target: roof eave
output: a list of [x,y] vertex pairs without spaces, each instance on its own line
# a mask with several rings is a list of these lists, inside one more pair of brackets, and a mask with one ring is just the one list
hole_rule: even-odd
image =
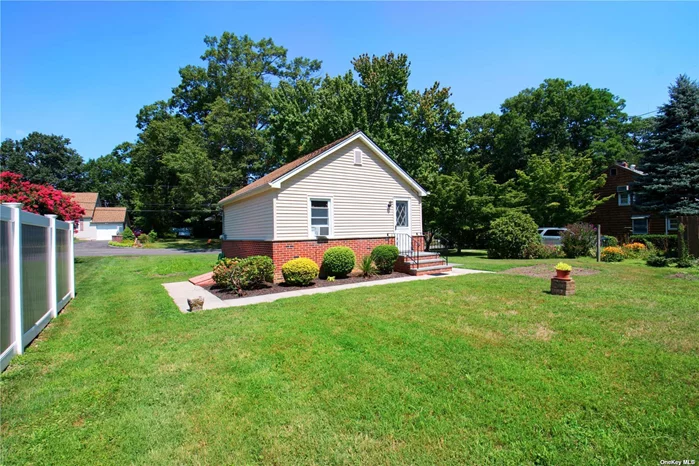
[[226,205],[246,199],[252,196],[256,195],[269,189],[277,188],[272,183],[267,183],[244,193],[240,195],[229,198],[225,198],[217,203],[220,207]]

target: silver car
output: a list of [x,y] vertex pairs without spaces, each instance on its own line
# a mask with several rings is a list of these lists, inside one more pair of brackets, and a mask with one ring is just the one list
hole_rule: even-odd
[[557,227],[542,227],[537,229],[542,238],[542,242],[547,245],[561,245],[561,236],[563,232],[567,231],[567,228]]

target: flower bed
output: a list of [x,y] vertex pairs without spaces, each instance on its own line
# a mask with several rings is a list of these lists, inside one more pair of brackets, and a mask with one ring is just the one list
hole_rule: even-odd
[[282,283],[268,283],[259,288],[245,291],[243,296],[238,296],[235,292],[223,289],[215,285],[205,288],[213,294],[223,300],[234,299],[238,298],[288,292],[291,291],[342,285],[372,281],[378,281],[388,279],[410,277],[411,275],[394,271],[392,274],[381,274],[368,277],[363,277],[358,273],[353,273],[344,278],[337,278],[333,281],[317,278],[309,286],[295,286]]

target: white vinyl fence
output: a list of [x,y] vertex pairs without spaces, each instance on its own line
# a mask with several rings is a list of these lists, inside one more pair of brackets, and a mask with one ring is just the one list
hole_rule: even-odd
[[58,221],[55,215],[42,216],[20,210],[20,204],[6,203],[0,206],[0,370],[4,370],[14,355],[22,354],[25,348],[74,296],[74,273],[73,222]]

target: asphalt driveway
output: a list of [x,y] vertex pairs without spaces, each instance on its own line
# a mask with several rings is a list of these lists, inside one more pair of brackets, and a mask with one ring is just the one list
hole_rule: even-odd
[[108,245],[108,241],[82,241],[74,244],[75,257],[106,256],[143,256],[152,255],[156,256],[167,255],[212,253],[217,254],[222,251],[219,249],[185,249],[167,248],[157,249],[135,248],[126,248],[112,247]]

